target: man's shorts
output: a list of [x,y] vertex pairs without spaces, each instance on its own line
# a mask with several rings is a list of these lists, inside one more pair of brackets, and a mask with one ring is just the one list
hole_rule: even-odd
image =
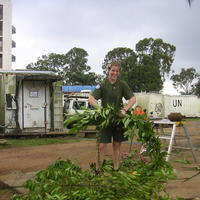
[[99,138],[100,143],[111,143],[112,141],[121,142],[128,140],[125,138],[123,132],[124,134],[124,130],[123,127],[119,125],[120,126],[114,127],[108,127],[100,132],[101,136],[100,134],[100,140]]

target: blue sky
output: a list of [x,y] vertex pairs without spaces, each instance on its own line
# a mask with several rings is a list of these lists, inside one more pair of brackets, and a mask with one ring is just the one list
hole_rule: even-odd
[[[190,9],[186,0],[98,0],[28,0],[12,0],[12,20],[17,32],[13,37],[17,45],[13,52],[17,59],[12,68],[24,68],[28,64],[35,61],[42,55],[50,53],[65,53],[74,47],[79,47],[85,49],[88,53],[88,63],[96,73],[102,73],[101,65],[107,52],[117,47],[128,47],[134,50],[137,42],[145,38],[153,37],[154,38],[161,38],[166,42],[172,44],[177,48],[174,62],[171,68],[178,73],[183,68],[195,67],[199,72],[200,58],[199,54],[200,50],[200,17],[199,13],[200,7],[200,1],[194,0]],[[172,92],[172,88],[168,91]]]

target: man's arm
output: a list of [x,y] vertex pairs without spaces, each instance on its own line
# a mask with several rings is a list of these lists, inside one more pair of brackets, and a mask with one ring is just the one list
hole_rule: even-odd
[[93,106],[95,108],[100,108],[100,107],[97,100],[91,95],[89,95],[88,100],[89,104]]
[[136,97],[134,96],[132,97],[128,100],[128,103],[123,107],[125,108],[122,108],[121,112],[123,115],[126,114],[126,113],[129,109],[133,107],[133,106],[136,102]]

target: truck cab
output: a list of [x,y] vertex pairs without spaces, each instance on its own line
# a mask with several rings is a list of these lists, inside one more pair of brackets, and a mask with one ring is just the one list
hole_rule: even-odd
[[83,111],[89,108],[90,109],[94,109],[89,103],[87,98],[79,98],[69,97],[71,98],[66,98],[64,101],[64,113],[71,114],[77,113],[76,112],[76,111],[80,113],[81,113],[85,112]]

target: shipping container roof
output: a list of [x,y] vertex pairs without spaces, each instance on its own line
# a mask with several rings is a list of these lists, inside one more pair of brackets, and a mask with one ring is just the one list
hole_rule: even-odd
[[47,80],[56,81],[61,80],[63,79],[54,72],[50,71],[39,71],[23,70],[2,70],[1,68],[0,72],[0,76],[2,74],[6,74],[13,75],[15,74],[17,78],[17,80]]

